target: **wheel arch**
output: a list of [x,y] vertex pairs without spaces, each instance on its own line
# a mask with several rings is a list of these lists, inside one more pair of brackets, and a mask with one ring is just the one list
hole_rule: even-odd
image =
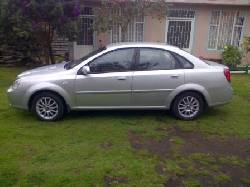
[[189,85],[184,85],[179,87],[176,89],[171,93],[169,95],[167,100],[168,100],[166,107],[170,110],[176,98],[180,95],[186,92],[194,92],[200,95],[202,98],[206,106],[209,107],[211,104],[211,99],[209,94],[207,90],[202,86],[195,84],[187,84]]
[[195,93],[200,95],[202,99],[204,102],[204,107],[207,108],[209,106],[205,97],[200,91],[194,90],[186,90],[179,93],[179,94],[175,96],[173,100],[172,100],[169,108],[172,109],[174,103],[177,97],[184,93],[189,92]]
[[28,101],[28,109],[31,110],[32,104],[32,102],[36,96],[42,93],[49,93],[53,94],[57,96],[62,100],[66,110],[68,107],[68,105],[65,99],[62,95],[55,91],[53,90],[45,89],[43,90],[39,90],[33,93],[30,97]]
[[30,109],[31,102],[37,94],[39,94],[43,92],[49,92],[54,94],[60,97],[63,101],[64,102],[67,109],[70,109],[73,103],[72,104],[72,99],[67,91],[60,87],[60,86],[50,83],[42,83],[40,84],[34,85],[34,86],[27,90],[24,96],[24,106],[27,106],[27,109]]

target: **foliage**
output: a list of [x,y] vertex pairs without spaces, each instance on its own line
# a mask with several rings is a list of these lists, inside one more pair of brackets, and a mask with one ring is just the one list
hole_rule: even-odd
[[230,66],[230,67],[234,67],[239,64],[241,63],[242,55],[242,53],[239,48],[231,45],[229,45],[224,47],[224,51],[222,53],[222,59],[224,64]]
[[76,33],[77,28],[73,26],[77,19],[80,13],[79,4],[75,1],[42,0],[8,0],[4,8],[5,9],[1,23],[0,37],[4,41],[1,46],[7,52],[9,48],[13,48],[12,52],[17,50],[25,57],[32,57],[37,56],[36,60],[45,57],[46,63],[54,63],[54,57],[51,44],[52,44],[55,32],[60,35],[63,35],[70,39],[73,39],[77,32]]
[[[68,38],[70,40],[74,40],[79,32],[78,26],[79,16],[81,12],[81,8],[80,1],[76,0],[69,1],[65,0],[57,1],[59,0],[1,0],[0,5],[0,38],[2,42],[0,45],[0,51],[6,56],[10,56],[14,59],[20,59],[20,61],[30,62],[37,61],[45,61],[47,64],[55,62],[53,51],[51,46],[55,32],[61,36]],[[167,12],[167,5],[164,0],[161,0],[153,2],[150,0],[139,0],[135,1],[125,0],[121,1],[117,0],[111,0],[109,1],[103,0],[95,10],[95,17],[94,28],[98,33],[108,31],[113,24],[116,24],[121,27],[123,35],[122,36],[122,41],[126,40],[124,34],[130,22],[137,17],[142,16],[153,15],[159,19],[165,17]]]
[[127,29],[128,26],[135,18],[143,16],[153,15],[159,19],[166,17],[167,11],[167,5],[165,1],[163,0],[156,1],[152,2],[151,0],[136,0],[138,1],[125,0],[121,1],[117,0],[111,0],[109,1],[103,0],[98,8],[95,8],[95,16],[96,14],[94,25],[94,29],[98,32],[104,32],[109,31],[113,24],[114,25],[120,26],[122,31],[122,40],[123,42],[125,38],[124,34]]
[[247,59],[249,52],[250,54],[250,37],[244,37],[242,45],[243,53],[243,55],[246,59],[247,64],[249,64],[249,62],[250,62],[248,58]]
[[15,60],[16,62],[29,61],[29,62],[35,60],[37,56],[40,49],[40,45],[36,41],[35,37],[31,34],[32,32],[30,24],[21,14],[19,10],[19,6],[15,0],[9,0],[4,3],[3,2],[2,7],[0,25],[0,41],[1,39],[0,50],[1,56],[5,56],[9,57],[8,60]]
[[242,45],[243,50],[247,52],[250,52],[250,37],[244,37]]

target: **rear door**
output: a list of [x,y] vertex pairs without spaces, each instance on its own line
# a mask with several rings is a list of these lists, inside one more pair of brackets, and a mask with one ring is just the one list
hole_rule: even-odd
[[169,94],[179,86],[184,83],[184,70],[179,68],[177,63],[177,59],[169,52],[165,50],[152,48],[141,48],[137,50],[137,61],[135,67],[135,71],[133,75],[132,96],[132,102],[134,106],[143,107],[166,107],[166,100]]

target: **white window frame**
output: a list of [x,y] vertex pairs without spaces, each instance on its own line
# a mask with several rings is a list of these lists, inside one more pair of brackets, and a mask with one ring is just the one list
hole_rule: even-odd
[[[234,39],[234,33],[236,28],[241,28],[241,36],[239,42],[239,46],[236,47],[240,47],[240,45],[242,41],[244,29],[245,24],[246,20],[244,13],[238,10],[212,10],[211,13],[209,25],[209,30],[207,44],[207,49],[210,50],[224,50],[218,48],[219,40],[220,35],[221,23],[223,11],[229,11],[234,12],[234,21],[231,35],[230,44],[231,45],[233,45]],[[216,40],[215,48],[210,47],[209,45],[210,41],[210,37],[211,27],[217,27],[218,29],[217,33]],[[244,16],[244,20],[243,25],[238,25],[236,24],[237,14],[239,13]],[[211,23],[213,18],[213,12],[219,12],[219,21],[217,26],[217,24],[213,24]]]
[[[83,21],[84,18],[85,20],[85,18],[94,20],[94,14],[90,15],[91,14],[81,14],[79,17],[80,20],[78,21]],[[77,41],[76,40],[78,46],[79,45],[85,45],[87,44],[85,42],[87,41],[83,41],[82,40],[82,44],[81,43],[81,42]],[[91,45],[94,45],[94,32],[93,35],[93,44]],[[90,8],[94,8],[92,7],[87,7]],[[83,35],[83,40],[84,40],[84,36]],[[84,8],[83,6],[82,8]]]
[[190,52],[193,50],[194,39],[195,31],[196,14],[197,14],[195,9],[191,8],[172,8],[174,9],[170,9],[169,12],[172,11],[180,11],[178,12],[184,11],[189,12],[189,11],[194,13],[194,15],[189,17],[190,16],[182,16],[174,17],[170,15],[167,16],[166,20],[166,24],[165,39],[165,43],[168,43],[168,32],[169,22],[172,21],[191,21],[191,26],[190,37],[189,48],[185,48],[184,50]]
[[[132,21],[133,27],[133,32],[132,30],[133,34],[132,32],[133,39],[132,41],[128,40],[128,41],[133,42],[143,42],[144,40],[145,23],[145,17],[143,17],[143,21],[137,21],[137,18],[134,18],[133,23]],[[120,25],[118,29],[119,30],[118,33],[118,41],[116,41],[114,42],[113,39],[114,38],[113,35],[113,31],[114,30],[110,29],[110,43],[114,43],[123,41],[122,40],[122,30]],[[143,24],[142,36],[140,37],[142,37],[142,41],[136,40],[136,36],[137,32],[136,27],[138,24]],[[130,36],[131,32],[130,28],[128,25],[127,32],[128,36]],[[117,25],[114,24],[112,27]]]

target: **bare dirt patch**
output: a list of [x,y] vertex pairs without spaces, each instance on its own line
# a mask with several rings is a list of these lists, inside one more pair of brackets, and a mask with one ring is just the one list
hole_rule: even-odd
[[179,178],[175,178],[177,179],[170,179],[163,185],[166,187],[179,187],[183,186],[183,181]]
[[169,129],[155,129],[158,131],[167,131],[168,134],[169,135],[160,140],[157,140],[153,138],[147,138],[142,135],[132,131],[128,131],[128,137],[132,147],[136,150],[140,150],[143,149],[148,151],[153,154],[160,156],[166,156],[170,153],[171,149],[177,146],[172,142],[174,137],[181,138],[184,142],[184,144],[180,146],[179,152],[182,154],[189,155],[195,153],[201,153],[210,154],[216,156],[222,155],[231,156],[236,156],[241,158],[245,158],[250,156],[250,140],[244,140],[234,137],[222,139],[219,137],[207,137],[199,132],[185,132],[181,130],[178,126],[174,126]]
[[114,144],[110,141],[108,141],[103,143],[102,142],[101,146],[103,149],[108,150],[112,149],[113,145]]
[[[157,131],[166,131],[166,136],[160,140],[154,138],[146,137],[139,133],[130,130],[128,133],[128,138],[132,147],[135,151],[146,150],[151,154],[159,156],[163,161],[155,165],[155,171],[158,175],[165,176],[173,176],[163,185],[172,187],[179,186],[183,186],[185,181],[191,178],[198,182],[203,186],[250,186],[250,165],[244,166],[244,167],[228,164],[226,165],[219,161],[219,158],[223,158],[233,156],[241,161],[250,158],[250,140],[245,140],[234,137],[229,137],[225,138],[216,136],[206,136],[199,132],[185,132],[175,125],[170,128],[158,128]],[[182,175],[173,172],[169,172],[165,164],[163,159],[179,159],[172,155],[174,149],[179,155],[187,157],[190,162],[187,166],[179,164],[176,162],[180,168]],[[201,157],[197,159],[188,156],[190,156],[197,153],[203,155],[208,155],[209,158],[212,158],[212,164],[211,168],[208,162]],[[188,169],[190,163],[195,171],[196,172],[190,173]],[[181,139],[183,142],[177,145],[173,139],[177,139],[175,138]]]
[[136,150],[146,150],[153,154],[155,154],[161,156],[167,156],[168,152],[169,153],[171,145],[171,142],[169,138],[167,137],[161,140],[157,140],[150,138],[150,139],[143,137],[143,136],[132,131],[129,131],[128,136],[130,142],[132,147]]
[[[192,179],[196,181],[202,186],[207,187],[207,186],[224,187],[235,187],[246,187],[250,186],[250,167],[241,167],[233,165],[224,165],[219,169],[221,169],[219,173],[215,174],[207,175],[208,176],[198,175],[200,176],[189,174],[191,173],[186,173],[186,175],[182,176],[176,176],[172,177],[164,183],[164,187],[177,187],[184,186],[185,181],[187,181],[187,179]],[[223,175],[229,177],[223,179],[222,177],[218,180],[218,176],[222,174],[223,172]]]
[[174,126],[172,129],[172,134],[173,134],[179,137],[185,141],[185,143],[182,147],[181,149],[181,153],[186,154],[198,153],[202,153],[211,154],[216,156],[221,155],[233,156],[237,156],[241,158],[245,158],[250,155],[250,140],[244,140],[234,137],[233,137],[222,139],[218,137],[207,137],[203,135],[199,132],[182,132],[178,126]]
[[155,169],[156,173],[159,175],[164,175],[166,172],[166,168],[164,164],[162,163],[158,163],[160,164],[156,164]]
[[[241,167],[233,165],[224,165],[221,167],[221,171],[227,175],[230,176],[231,179],[230,184],[232,184],[232,186],[239,186],[243,185],[246,186],[250,186],[250,165],[249,165],[245,167]],[[247,184],[244,180],[244,179],[248,179],[249,183]]]
[[116,186],[120,184],[127,184],[128,182],[128,178],[124,176],[116,176],[106,175],[104,178],[104,185],[105,187],[109,187]]

